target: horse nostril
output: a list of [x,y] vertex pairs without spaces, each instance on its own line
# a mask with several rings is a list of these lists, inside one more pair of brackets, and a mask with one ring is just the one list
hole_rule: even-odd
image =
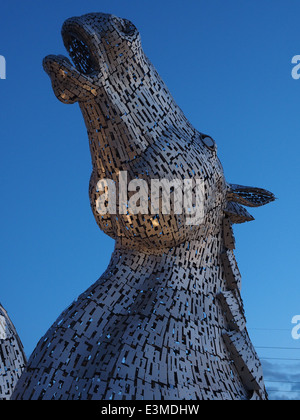
[[126,19],[119,19],[115,18],[114,21],[115,24],[118,30],[123,34],[127,36],[131,36],[135,34],[136,28],[133,24],[133,23]]

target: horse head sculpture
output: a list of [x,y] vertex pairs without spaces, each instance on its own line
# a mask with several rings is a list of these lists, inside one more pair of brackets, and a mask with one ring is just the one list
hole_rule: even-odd
[[109,267],[100,279],[76,300],[58,319],[39,343],[14,394],[17,399],[266,399],[260,362],[248,336],[240,290],[240,275],[233,253],[235,244],[231,224],[254,220],[243,206],[258,207],[274,200],[274,195],[266,190],[227,183],[217,153],[217,144],[211,137],[195,129],[178,106],[164,83],[143,51],[139,32],[130,21],[106,14],[94,13],[69,19],[63,24],[62,37],[73,63],[64,56],[49,56],[44,59],[44,68],[51,79],[54,92],[59,100],[67,104],[79,103],[87,129],[93,168],[89,188],[91,205],[97,223],[101,230],[117,241]]

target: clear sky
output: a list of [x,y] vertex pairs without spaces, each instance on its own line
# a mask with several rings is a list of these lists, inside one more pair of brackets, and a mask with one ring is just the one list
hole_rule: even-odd
[[43,72],[41,63],[44,55],[66,53],[59,33],[65,18],[90,12],[107,12],[132,20],[140,30],[144,49],[189,119],[200,131],[211,134],[218,143],[219,156],[223,164],[228,182],[265,188],[274,192],[278,199],[275,203],[253,211],[256,221],[235,227],[237,243],[237,258],[243,278],[243,295],[250,334],[263,361],[267,385],[271,398],[300,399],[300,342],[291,339],[292,317],[300,314],[299,253],[299,178],[300,128],[300,82],[291,77],[292,57],[300,53],[300,35],[299,31],[300,1],[296,0],[159,0],[62,1],[12,0],[1,5],[0,24],[0,54],[7,59],[7,80],[0,80],[0,175],[1,213],[0,271],[1,281],[0,300],[8,311],[18,330],[28,356],[37,342],[59,315],[78,295],[99,278],[108,264],[114,243],[98,229],[90,209],[88,191],[91,164],[86,130],[78,105],[63,105],[54,96],[48,76]]

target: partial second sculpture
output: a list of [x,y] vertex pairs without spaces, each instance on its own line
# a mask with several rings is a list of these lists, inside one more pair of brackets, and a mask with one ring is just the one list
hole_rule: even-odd
[[[14,393],[14,399],[118,399],[139,400],[184,399],[215,400],[266,399],[262,367],[248,335],[241,294],[241,278],[234,255],[235,242],[232,230],[232,223],[242,223],[253,219],[242,205],[257,207],[275,200],[273,194],[261,189],[228,184],[225,179],[215,143],[211,137],[197,131],[187,119],[142,49],[139,32],[131,22],[111,15],[96,13],[69,19],[63,24],[62,37],[73,62],[62,56],[47,56],[43,67],[50,77],[56,97],[66,104],[78,102],[87,127],[93,167],[89,190],[92,209],[98,225],[105,233],[116,240],[115,249],[107,271],[63,313],[39,342]],[[110,180],[119,187],[120,173],[126,174],[126,182],[139,179],[144,189],[155,179],[168,181],[173,209],[169,213],[160,209],[155,215],[150,209],[134,215],[129,206],[117,203],[117,212],[100,212],[96,203],[110,199],[100,180]],[[185,207],[182,213],[174,211],[177,180],[191,180],[189,193],[197,197],[195,189],[201,184],[201,200],[199,218],[191,224],[186,222],[192,211]],[[136,189],[127,198],[139,193]],[[145,210],[145,204],[135,202]]]
[[23,346],[15,328],[6,311],[0,303],[0,400],[9,400],[26,365],[26,357],[24,351]]

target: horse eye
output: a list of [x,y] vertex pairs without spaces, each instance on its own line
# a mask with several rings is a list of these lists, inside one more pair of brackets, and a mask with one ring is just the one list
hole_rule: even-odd
[[206,147],[213,151],[217,150],[216,149],[216,143],[211,137],[207,136],[203,136],[202,138],[202,142],[204,143]]

